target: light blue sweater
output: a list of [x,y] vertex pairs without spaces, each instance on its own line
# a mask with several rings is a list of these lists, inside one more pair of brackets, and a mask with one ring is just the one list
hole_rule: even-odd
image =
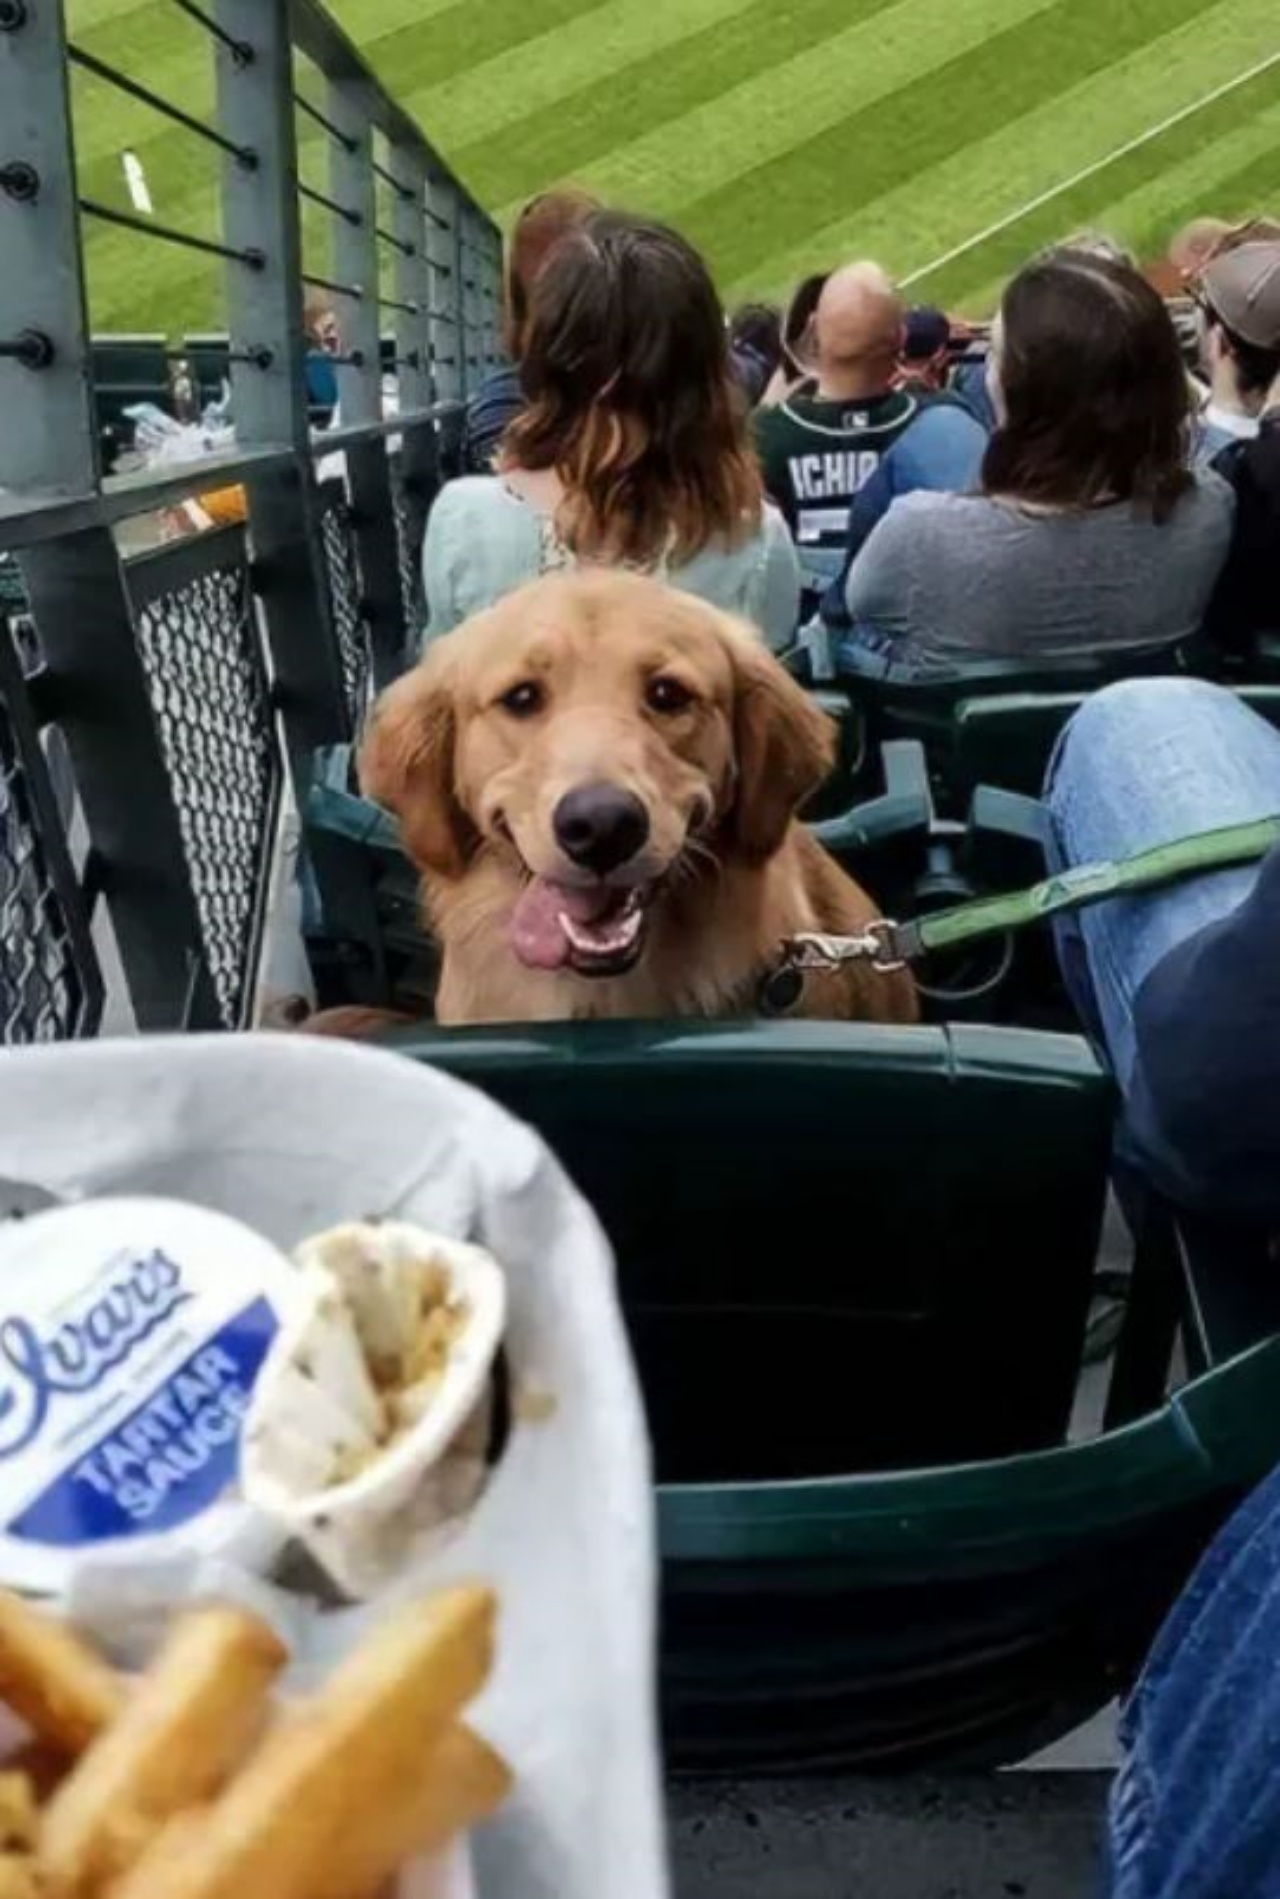
[[[478,476],[458,479],[445,486],[432,507],[423,549],[423,574],[429,617],[427,640],[438,636],[542,573],[578,564],[556,538],[551,522],[506,486],[500,477]],[[653,570],[673,585],[754,622],[775,652],[787,648],[794,637],[799,609],[800,571],[785,520],[771,505],[766,507],[760,530],[736,547],[708,546],[687,562]]]

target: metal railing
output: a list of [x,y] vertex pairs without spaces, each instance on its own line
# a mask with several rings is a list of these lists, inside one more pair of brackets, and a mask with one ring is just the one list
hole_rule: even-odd
[[[69,41],[60,0],[0,0],[0,561],[14,561],[34,630],[18,637],[14,584],[0,594],[0,1041],[94,1033],[104,1013],[103,934],[109,934],[137,1027],[238,1027],[254,1020],[283,811],[303,806],[314,752],[356,737],[373,694],[402,668],[420,633],[420,539],[436,487],[455,464],[466,394],[499,358],[500,238],[495,226],[315,0],[170,0],[175,26],[211,65],[210,114],[165,96],[128,67],[127,27],[119,31],[119,65]],[[165,361],[209,344],[229,382],[232,445],[203,461],[103,475],[86,283],[86,241],[124,230],[132,241],[182,247],[224,268],[224,339],[142,338]],[[73,69],[207,149],[218,169],[219,230],[112,204],[77,180]],[[317,908],[378,959],[368,875],[359,853],[322,840],[306,865]],[[309,289],[323,290],[340,324],[338,425],[317,435],[309,425],[303,304]],[[242,490],[243,523],[154,546],[157,523],[181,503],[230,487]]]

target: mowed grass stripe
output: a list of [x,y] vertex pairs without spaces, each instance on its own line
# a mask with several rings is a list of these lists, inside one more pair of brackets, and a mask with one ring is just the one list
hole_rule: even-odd
[[682,223],[692,239],[717,257],[722,275],[732,280],[756,268],[767,253],[758,226],[741,214],[746,200],[767,207],[771,226],[799,231],[814,223],[821,207],[844,194],[850,203],[863,202],[951,156],[971,141],[974,126],[1004,126],[1174,27],[1210,11],[1212,0],[1093,0],[1057,0],[1051,8],[996,35],[934,73],[925,74],[876,107],[866,109],[805,142],[782,159],[759,167],[685,208]]
[[[1121,237],[1130,235],[1116,221],[1117,203],[1175,171],[1182,160],[1205,179],[1211,174],[1210,154],[1215,140],[1239,127],[1242,114],[1264,111],[1280,99],[1280,76],[1273,72],[1262,76],[1193,115],[1059,195],[1055,199],[920,282],[920,295],[963,301],[995,277],[1006,277],[1033,251],[1076,229],[1105,225]],[[1154,233],[1150,222],[1146,227],[1132,227],[1132,241],[1144,248]]]
[[[808,223],[795,243],[781,247],[728,289],[735,296],[749,286],[780,290],[803,272],[855,254],[878,255],[900,275],[914,270],[1001,218],[1257,62],[1268,51],[1273,0],[1216,0],[1212,11],[1175,28],[1022,116],[974,137],[979,121],[970,121],[968,142],[946,152],[931,165],[912,170],[870,200],[862,193],[851,194],[849,209],[822,225]],[[932,294],[927,282],[919,294]]]
[[728,36],[740,30],[735,19],[751,4],[748,0],[609,0],[586,13],[570,32],[558,27],[448,79],[405,97],[403,102],[444,148],[467,151],[502,133],[511,138],[539,112],[566,112],[565,102],[584,90],[630,85],[630,69],[642,61],[671,56],[676,44],[710,28]]
[[[578,176],[599,182],[592,162],[679,119],[707,101],[718,101],[736,86],[777,68],[781,49],[778,0],[750,0],[727,29],[715,22],[669,49],[660,49],[619,72],[601,75],[549,106],[511,123],[500,138],[445,149],[481,200],[499,206],[526,194],[528,177]],[[898,0],[792,0],[787,12],[787,30],[801,46],[825,41],[846,28],[875,18]],[[684,164],[696,166],[696,155],[686,149]]]
[[[1280,196],[1280,115],[1268,115],[1268,148],[1253,160],[1222,170],[1231,139],[1222,140],[1194,154],[1186,164],[1150,181],[1147,186],[1103,208],[1098,222],[1133,246],[1140,257],[1159,255],[1172,234],[1191,218],[1208,212],[1234,221],[1258,214],[1259,206],[1274,213]],[[1003,271],[975,290],[964,289],[964,307],[982,315],[996,308],[1008,274]]]
[[833,125],[893,94],[927,68],[939,67],[993,33],[1052,4],[1052,0],[971,0],[962,8],[950,0],[895,0],[895,4],[774,67],[586,168],[583,175],[605,199],[633,202],[680,223],[685,205],[714,189],[727,186],[767,158],[781,158],[825,125]]
[[[215,87],[214,51],[207,35],[163,0],[130,19],[127,32],[113,27],[101,27],[93,33],[74,36],[88,50],[193,115],[211,120]],[[178,128],[156,111],[80,68],[72,67],[72,90],[75,112],[77,157],[82,168],[109,156],[118,171],[121,150],[156,147],[161,140],[177,149],[210,150],[194,135]]]
[[[1215,137],[1190,144],[1184,156],[1165,163],[1152,177],[1109,198],[1094,214],[1090,225],[1117,236],[1143,258],[1162,254],[1172,233],[1191,216],[1207,213],[1233,219],[1276,207],[1280,192],[1280,102],[1280,97]],[[1003,267],[975,289],[966,283],[963,288],[964,306],[979,313],[994,308],[1008,273]],[[938,293],[931,279],[921,283],[920,294],[930,299]],[[1056,226],[1049,242],[1070,233],[1070,226]]]
[[513,47],[535,41],[557,27],[574,32],[602,0],[456,0],[436,13],[427,29],[415,18],[387,32],[377,23],[377,5],[351,4],[347,10],[365,54],[394,96],[402,99],[473,67]]

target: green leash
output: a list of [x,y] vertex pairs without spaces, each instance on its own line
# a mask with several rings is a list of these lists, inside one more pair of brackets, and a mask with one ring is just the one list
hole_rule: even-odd
[[772,1012],[783,1012],[798,1002],[805,973],[839,968],[849,962],[866,961],[883,973],[898,970],[933,952],[951,949],[994,935],[1020,931],[1046,919],[1085,908],[1114,897],[1156,889],[1202,873],[1256,862],[1280,842],[1280,816],[1210,831],[1148,849],[1123,860],[1080,866],[1046,879],[1023,891],[974,900],[904,923],[880,918],[860,936],[842,937],[809,932],[786,939],[780,964],[766,982],[764,999]]

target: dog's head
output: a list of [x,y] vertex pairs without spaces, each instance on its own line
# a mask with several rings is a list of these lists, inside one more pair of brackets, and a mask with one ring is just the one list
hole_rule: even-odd
[[442,880],[458,880],[482,850],[511,866],[511,945],[526,965],[610,976],[631,967],[642,955],[649,913],[676,872],[715,862],[762,863],[778,850],[795,813],[830,768],[834,737],[828,722],[745,624],[657,581],[615,572],[547,577],[515,593],[432,646],[423,663],[389,690],[378,707],[359,762],[363,788],[398,816],[406,849],[421,869]]

